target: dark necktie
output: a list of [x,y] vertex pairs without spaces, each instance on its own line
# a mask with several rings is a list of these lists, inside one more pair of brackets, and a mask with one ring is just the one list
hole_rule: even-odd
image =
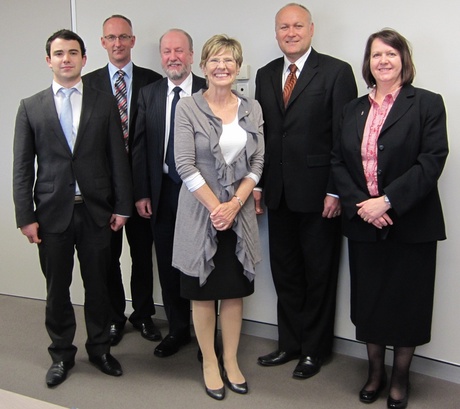
[[128,117],[127,94],[126,83],[124,79],[125,74],[123,70],[118,70],[118,77],[115,83],[115,95],[117,102],[122,126],[124,142],[125,148],[127,152],[129,148],[128,145],[129,130],[128,129]]
[[283,95],[284,105],[287,106],[289,100],[297,80],[296,74],[297,68],[295,64],[291,64],[289,67],[290,72],[286,80],[283,92]]
[[72,107],[70,98],[72,94],[76,89],[74,88],[60,88],[59,92],[60,91],[64,96],[62,103],[60,117],[60,121],[62,129],[66,137],[69,146],[72,152],[73,150],[73,120]]
[[183,90],[179,87],[175,87],[173,90],[174,94],[173,100],[171,106],[170,124],[168,144],[167,146],[165,163],[168,165],[168,175],[175,183],[179,184],[181,181],[180,177],[176,169],[174,155],[174,132],[175,112],[177,103],[180,98],[180,92]]

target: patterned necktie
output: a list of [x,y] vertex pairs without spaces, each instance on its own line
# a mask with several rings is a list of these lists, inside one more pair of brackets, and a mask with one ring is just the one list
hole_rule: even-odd
[[72,152],[74,143],[73,138],[73,120],[72,107],[70,98],[72,94],[77,89],[73,88],[60,88],[59,92],[61,92],[64,97],[62,103],[60,117],[60,121],[62,129],[66,137],[69,146]]
[[173,90],[174,94],[173,100],[171,106],[170,125],[168,142],[165,161],[168,166],[168,175],[175,183],[179,184],[181,181],[180,177],[177,172],[175,164],[174,153],[174,125],[176,105],[180,98],[180,92],[183,90],[179,87],[175,87]]
[[283,92],[283,98],[285,106],[286,107],[287,105],[297,80],[296,74],[297,68],[295,64],[291,64],[289,67],[290,72],[286,80]]
[[126,83],[124,79],[125,74],[123,70],[118,70],[118,77],[115,83],[115,97],[117,102],[120,115],[123,133],[124,142],[126,151],[129,151],[128,142],[129,133],[128,128],[128,117],[127,94]]

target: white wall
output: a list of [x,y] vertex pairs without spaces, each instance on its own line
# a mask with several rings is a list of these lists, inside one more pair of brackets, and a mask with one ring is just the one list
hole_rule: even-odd
[[[460,283],[457,267],[460,263],[460,218],[454,216],[460,197],[454,178],[459,172],[460,146],[456,136],[460,131],[460,101],[457,76],[460,56],[456,49],[458,39],[457,8],[452,0],[439,0],[435,6],[427,0],[388,0],[381,5],[364,0],[337,2],[330,0],[310,0],[304,4],[311,10],[315,24],[315,35],[312,45],[319,51],[347,60],[353,67],[361,95],[367,91],[360,74],[360,67],[365,43],[369,34],[385,27],[395,28],[408,38],[413,45],[417,74],[414,85],[435,91],[443,95],[448,112],[448,123],[450,139],[450,155],[440,185],[448,231],[448,240],[439,244],[438,267],[432,337],[432,342],[417,349],[419,355],[460,365],[460,329],[458,318],[460,303],[457,293]],[[3,149],[0,153],[1,224],[0,243],[0,293],[44,298],[44,281],[39,269],[37,252],[15,228],[11,194],[12,142],[14,119],[19,100],[50,85],[51,75],[44,61],[44,44],[48,36],[59,28],[70,27],[70,1],[44,0],[37,2],[33,0],[2,0],[0,7],[2,22],[0,26],[2,63],[0,68],[2,79],[8,79],[0,98]],[[132,59],[139,65],[149,67],[161,73],[158,51],[158,39],[163,32],[172,27],[184,28],[195,40],[195,72],[200,73],[198,66],[202,43],[215,33],[226,33],[239,39],[243,46],[245,63],[251,67],[250,94],[254,94],[254,79],[256,70],[280,54],[274,35],[274,14],[287,1],[273,0],[237,0],[226,2],[177,0],[173,3],[166,1],[133,0],[129,2],[118,0],[102,1],[76,0],[76,30],[83,38],[87,46],[88,62],[84,72],[88,72],[105,64],[107,57],[99,42],[102,21],[111,14],[123,13],[132,19],[137,40]],[[260,221],[264,260],[258,268],[255,294],[245,301],[245,319],[276,325],[276,298],[269,269],[266,218],[262,217]],[[344,242],[344,256],[342,260],[338,296],[336,336],[354,340],[354,328],[349,319],[349,286],[346,247]],[[75,302],[82,302],[81,281],[76,273],[76,279],[72,291]],[[125,252],[123,261],[125,283],[129,283],[129,261]],[[155,301],[161,301],[158,281],[156,281]]]

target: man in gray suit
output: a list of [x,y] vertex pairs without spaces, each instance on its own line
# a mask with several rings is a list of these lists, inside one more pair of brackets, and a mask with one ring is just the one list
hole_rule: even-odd
[[113,96],[82,85],[81,71],[86,62],[85,47],[81,38],[70,30],[60,30],[49,38],[46,45],[46,60],[53,73],[52,87],[21,101],[17,116],[14,139],[13,189],[17,225],[30,242],[38,245],[40,263],[47,284],[46,327],[52,341],[48,349],[53,362],[45,378],[49,388],[65,381],[68,372],[74,365],[77,348],[73,344],[76,327],[75,317],[69,294],[76,247],[85,289],[85,314],[87,333],[86,348],[90,361],[104,373],[118,377],[123,373],[120,364],[110,353],[110,307],[106,284],[107,273],[110,260],[110,232],[119,230],[126,222],[132,210],[132,190],[130,169],[123,143],[122,131],[116,102]]
[[[93,88],[117,95],[117,83],[122,73],[126,86],[127,134],[126,150],[130,162],[132,157],[132,142],[135,132],[135,124],[138,110],[137,101],[140,88],[161,79],[161,75],[151,70],[137,66],[131,61],[131,51],[135,44],[136,39],[133,34],[132,23],[127,17],[120,15],[113,15],[104,21],[101,42],[108,55],[109,63],[105,66],[83,76],[83,83]],[[126,236],[129,244],[132,263],[130,281],[133,311],[129,318],[134,328],[138,329],[144,338],[151,341],[158,341],[162,338],[159,329],[154,325],[151,316],[155,314],[155,308],[153,300],[153,269],[152,254],[153,238],[149,221],[139,216],[134,208],[133,213],[125,226]],[[112,234],[111,250],[112,254],[108,280],[108,287],[111,306],[111,345],[117,345],[122,338],[126,320],[125,311],[126,301],[120,265],[120,257],[122,252],[123,228]]]
[[166,154],[168,150],[168,142],[172,134],[171,109],[176,87],[180,87],[179,93],[180,97],[188,96],[206,86],[205,80],[192,74],[191,67],[193,60],[193,43],[189,34],[180,29],[171,29],[160,38],[160,50],[162,67],[167,77],[141,89],[138,102],[138,115],[133,150],[133,166],[134,196],[136,207],[140,216],[150,219],[153,232],[164,305],[169,324],[169,333],[155,349],[154,354],[159,357],[167,357],[177,352],[180,347],[190,342],[190,302],[180,297],[180,272],[171,266],[174,234],[178,198],[181,182],[174,168],[166,164]]

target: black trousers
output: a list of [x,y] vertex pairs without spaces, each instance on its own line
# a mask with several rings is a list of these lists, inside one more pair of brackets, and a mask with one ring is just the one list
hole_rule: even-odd
[[162,288],[162,296],[165,310],[169,325],[169,334],[177,336],[188,336],[190,333],[190,301],[180,296],[180,271],[172,267],[172,261],[174,234],[179,192],[182,185],[174,183],[167,175],[163,175],[162,186],[158,209],[153,226],[154,243],[156,252],[160,283]]
[[[129,319],[133,323],[148,319],[155,314],[155,308],[153,298],[153,269],[152,254],[153,238],[149,220],[139,216],[135,207],[133,213],[124,227],[129,245],[131,260],[131,275],[130,284],[132,299],[133,312]],[[112,233],[111,244],[111,265],[109,273],[108,282],[109,294],[111,306],[111,318],[112,322],[124,325],[126,321],[125,310],[126,304],[126,300],[120,265],[120,257],[122,252],[123,234],[123,228],[118,231]]]
[[321,213],[302,213],[290,211],[283,199],[279,209],[268,209],[270,262],[275,287],[278,297],[277,311],[279,339],[279,348],[284,351],[300,353],[305,355],[325,357],[331,353],[332,347],[336,301],[336,292],[341,240],[339,218],[331,219],[322,218]]
[[53,361],[73,361],[77,350],[73,343],[76,327],[75,317],[69,290],[72,280],[72,275],[74,264],[74,253],[76,248],[80,266],[81,275],[85,289],[84,311],[87,333],[86,349],[89,355],[101,355],[110,351],[110,341],[109,337],[110,323],[110,307],[107,289],[107,273],[110,261],[110,246],[111,230],[108,224],[101,228],[94,223],[84,204],[77,204],[74,209],[74,213],[70,226],[62,233],[57,234],[39,233],[42,241],[38,246],[41,267],[46,280],[47,291],[46,310],[46,328],[52,342],[48,349]]

